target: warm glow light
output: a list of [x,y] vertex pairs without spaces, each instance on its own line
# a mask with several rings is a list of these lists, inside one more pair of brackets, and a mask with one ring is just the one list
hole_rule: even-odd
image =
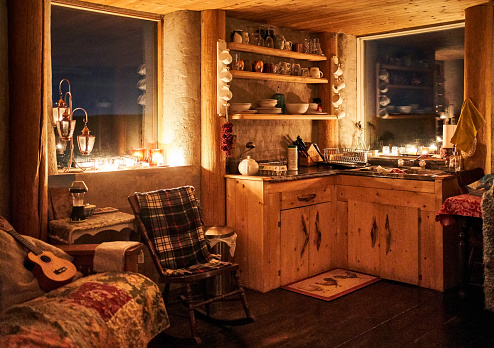
[[169,149],[168,154],[168,164],[171,166],[181,166],[185,165],[185,159],[184,154],[182,149]]
[[151,164],[154,165],[160,166],[164,165],[164,150],[162,149],[152,149],[151,151],[150,149],[151,155]]
[[146,158],[146,149],[144,148],[141,148],[137,149],[132,149],[131,154],[132,157],[136,158],[137,161],[144,161]]
[[429,153],[429,148],[425,147],[422,147],[421,154],[424,155],[428,155]]
[[397,146],[393,146],[391,150],[392,155],[397,155],[395,156],[399,155],[399,150]]
[[384,155],[388,155],[390,154],[390,150],[389,146],[383,146],[383,150],[382,151]]
[[410,155],[417,155],[417,151],[418,151],[416,146],[411,145],[407,145],[406,150],[406,152]]

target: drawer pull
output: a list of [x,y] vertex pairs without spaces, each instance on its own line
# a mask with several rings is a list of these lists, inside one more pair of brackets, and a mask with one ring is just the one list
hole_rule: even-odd
[[315,225],[316,233],[317,237],[316,242],[317,251],[321,250],[320,249],[321,244],[322,240],[322,233],[319,226],[319,211],[317,211],[316,216]]
[[297,198],[299,201],[303,201],[307,202],[313,200],[316,196],[315,192],[314,194],[310,194],[302,195],[297,196]]
[[385,231],[386,229],[386,256],[391,250],[391,240],[392,238],[391,231],[388,214],[386,214]]
[[371,244],[372,248],[374,248],[377,240],[378,231],[377,220],[376,222],[376,218],[374,215],[373,222],[370,235],[371,237]]
[[302,258],[309,241],[309,234],[307,226],[305,219],[305,217],[303,214],[301,215],[302,221],[303,232],[305,236],[305,238],[304,243],[302,248],[300,257]]

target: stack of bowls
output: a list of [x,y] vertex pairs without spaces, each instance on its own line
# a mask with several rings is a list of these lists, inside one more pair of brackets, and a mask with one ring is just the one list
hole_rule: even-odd
[[257,109],[258,112],[262,114],[277,114],[281,113],[281,108],[276,107],[278,100],[276,99],[264,99],[260,101],[259,102],[259,106]]
[[270,108],[275,107],[278,101],[277,99],[264,99],[260,101],[259,102],[259,107],[264,108]]

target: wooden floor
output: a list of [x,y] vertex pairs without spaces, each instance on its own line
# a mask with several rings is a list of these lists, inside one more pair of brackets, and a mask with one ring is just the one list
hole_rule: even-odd
[[[494,347],[494,313],[483,310],[483,301],[481,288],[471,289],[468,300],[460,300],[455,290],[444,293],[383,280],[333,301],[327,302],[281,289],[277,289],[264,294],[258,292],[247,290],[247,297],[251,310],[257,319],[254,323],[244,326],[228,328],[215,326],[199,320],[198,329],[203,341],[202,347],[240,348],[253,347],[257,348],[270,347],[456,347]],[[188,322],[183,318],[171,316],[172,326],[166,332],[185,335],[189,333]],[[149,348],[175,346],[158,335],[150,344]],[[228,308],[234,303],[220,304],[226,312],[233,314],[234,310]],[[240,309],[240,304],[236,303],[234,307]]]

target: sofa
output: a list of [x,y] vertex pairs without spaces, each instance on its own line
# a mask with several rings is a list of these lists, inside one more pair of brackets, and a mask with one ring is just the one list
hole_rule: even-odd
[[[33,273],[26,264],[28,249],[19,243],[6,231],[11,227],[6,220],[0,217],[0,348],[17,347],[146,347],[150,340],[169,326],[168,317],[160,291],[156,284],[143,275],[133,272],[106,272],[88,275],[78,274],[78,279],[49,292],[45,292],[39,287],[38,282]],[[94,254],[94,249],[86,246],[65,247],[68,253],[59,248],[36,239],[24,236],[30,242],[43,251],[51,251],[55,256],[71,261],[77,266],[79,260],[83,261],[85,272],[91,269],[88,258],[82,254]],[[75,258],[69,254],[72,249],[77,251]]]

